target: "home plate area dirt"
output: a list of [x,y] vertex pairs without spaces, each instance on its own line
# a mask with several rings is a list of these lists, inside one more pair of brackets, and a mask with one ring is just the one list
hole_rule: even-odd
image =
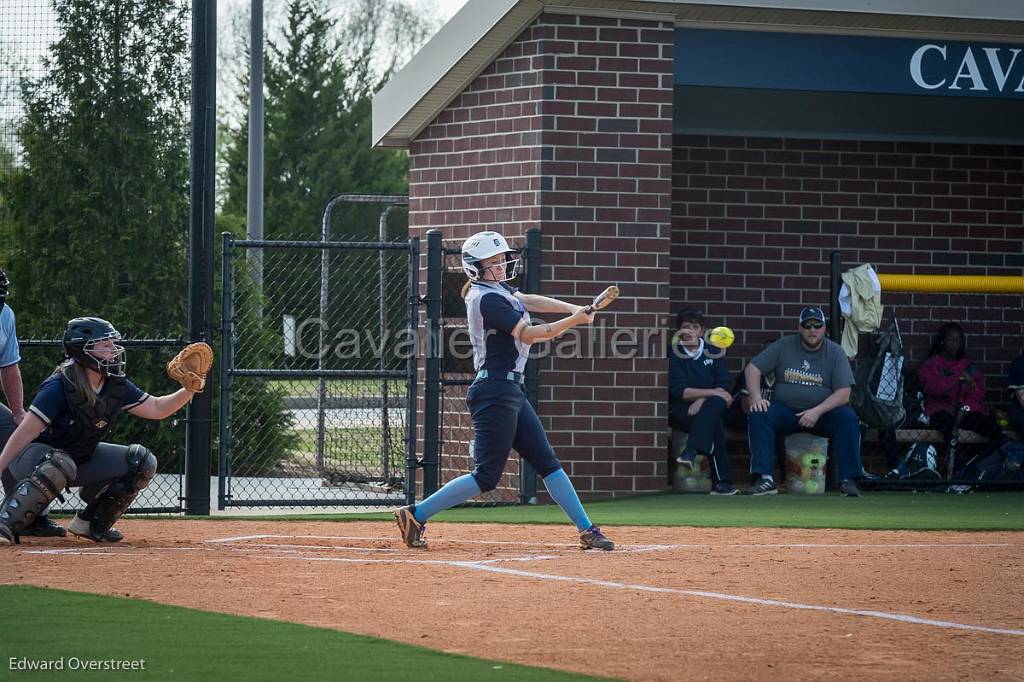
[[604,529],[618,544],[613,552],[581,551],[569,526],[430,523],[427,550],[405,549],[393,524],[381,522],[213,521],[132,519],[119,524],[127,539],[119,545],[97,545],[75,538],[27,539],[8,549],[1,581],[138,598],[199,609],[301,623],[387,638],[448,652],[634,680],[731,679],[1024,679],[1024,537],[1014,533],[988,533],[612,527]]

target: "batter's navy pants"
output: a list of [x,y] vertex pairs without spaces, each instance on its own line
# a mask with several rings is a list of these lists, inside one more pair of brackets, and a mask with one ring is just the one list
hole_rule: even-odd
[[483,493],[496,488],[512,449],[533,466],[542,478],[560,469],[561,465],[550,444],[535,410],[526,397],[521,385],[511,381],[479,379],[470,386],[466,398],[475,430],[474,454],[475,467],[471,474]]

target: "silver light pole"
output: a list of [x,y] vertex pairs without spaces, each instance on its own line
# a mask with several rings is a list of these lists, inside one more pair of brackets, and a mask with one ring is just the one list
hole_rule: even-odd
[[[263,0],[251,0],[250,39],[250,69],[247,194],[247,237],[251,240],[263,240],[263,187],[264,183],[263,162],[264,153],[263,44]],[[248,250],[250,267],[257,291],[257,305],[262,317],[263,267],[263,250],[258,248]]]

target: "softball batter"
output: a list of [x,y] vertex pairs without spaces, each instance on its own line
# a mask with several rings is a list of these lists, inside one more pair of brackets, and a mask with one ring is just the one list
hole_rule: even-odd
[[[581,548],[611,550],[615,546],[588,517],[571,482],[554,453],[536,413],[523,392],[523,373],[531,344],[552,339],[575,326],[592,322],[596,314],[581,307],[543,296],[524,294],[504,283],[515,277],[519,260],[509,260],[510,247],[498,232],[487,231],[474,234],[462,245],[462,264],[470,283],[465,294],[469,332],[473,343],[476,378],[467,393],[467,402],[475,429],[474,468],[472,472],[454,479],[418,504],[400,508],[393,512],[407,547],[427,547],[423,538],[426,521],[437,513],[496,487],[513,448],[538,471],[550,495],[577,527]],[[549,324],[530,325],[530,313],[569,313],[568,317]]]

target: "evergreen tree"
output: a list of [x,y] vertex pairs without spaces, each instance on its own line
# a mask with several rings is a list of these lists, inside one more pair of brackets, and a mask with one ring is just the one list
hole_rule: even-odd
[[[268,39],[265,59],[264,234],[267,239],[320,239],[323,209],[331,197],[341,192],[403,194],[407,191],[407,156],[400,151],[371,149],[371,97],[391,75],[396,65],[425,40],[431,26],[400,0],[362,0],[345,4],[347,11],[336,20],[320,0],[288,0],[283,31],[276,37]],[[268,323],[279,327],[282,315],[291,315],[300,321],[319,317],[320,253],[266,250],[263,261]],[[381,302],[376,291],[376,253],[331,255],[331,297],[327,323],[332,334],[342,328],[375,326]],[[223,149],[224,175],[223,212],[244,217],[247,197],[248,128],[244,120],[229,131]],[[336,240],[377,241],[380,206],[337,205],[333,213],[331,237]],[[404,310],[402,263],[388,257],[389,300],[395,304],[389,320],[400,323]],[[247,75],[240,77],[238,111],[247,111],[249,82]],[[317,363],[281,355],[280,366],[299,367]],[[331,367],[360,367],[359,362],[340,363],[335,359]],[[404,229],[394,230],[391,238],[405,238]]]
[[186,115],[189,93],[188,3],[184,0],[54,0],[54,10],[62,36],[53,46],[42,77],[21,83],[25,114],[19,134],[25,164],[11,175],[5,188],[15,239],[9,274],[18,285],[19,326],[23,336],[52,338],[60,334],[68,318],[86,313],[103,316],[132,337],[180,335],[184,332],[187,288],[186,250],[188,223],[188,122]]
[[[5,220],[13,236],[6,263],[21,338],[60,338],[68,319],[82,315],[103,316],[130,338],[181,337],[186,328],[188,196],[189,13],[187,0],[53,0],[53,10],[61,37],[53,44],[40,77],[20,81],[23,116],[18,131],[22,163],[1,181]],[[130,350],[129,375],[145,389],[159,393],[173,388],[162,367],[171,350]],[[166,458],[180,449],[174,431],[155,423],[121,419],[114,437],[123,441],[143,441]],[[62,358],[60,349],[25,349],[22,365],[29,400],[34,389]]]

